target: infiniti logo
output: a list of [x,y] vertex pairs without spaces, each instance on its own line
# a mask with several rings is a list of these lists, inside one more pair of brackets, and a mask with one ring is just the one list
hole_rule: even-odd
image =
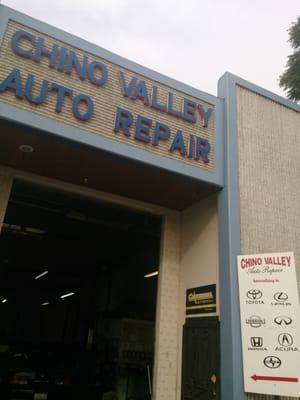
[[260,290],[252,289],[247,292],[247,296],[249,299],[256,300],[260,299],[262,296],[262,292]]
[[284,326],[290,325],[292,322],[292,318],[291,318],[287,316],[279,316],[275,318],[274,321],[277,325]]

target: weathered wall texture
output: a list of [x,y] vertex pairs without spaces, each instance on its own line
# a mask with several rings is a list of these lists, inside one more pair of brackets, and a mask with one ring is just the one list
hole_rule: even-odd
[[156,322],[155,357],[154,379],[153,386],[153,400],[175,400],[176,396],[177,384],[178,354],[178,314],[179,302],[178,298],[179,288],[180,246],[180,213],[172,213],[166,215],[164,221],[164,226],[162,234],[161,253],[161,260],[159,272],[158,298]]
[[9,198],[13,180],[13,177],[8,175],[2,174],[1,175],[1,170],[0,173],[0,234],[1,232],[2,226],[5,216],[7,205]]
[[[239,181],[241,224],[241,254],[288,251],[294,251],[297,271],[298,288],[300,277],[300,160],[299,154],[300,142],[300,113],[276,103],[246,89],[238,87],[237,92],[239,171]],[[271,396],[248,395],[250,400],[271,400]],[[287,396],[281,399],[289,399]]]

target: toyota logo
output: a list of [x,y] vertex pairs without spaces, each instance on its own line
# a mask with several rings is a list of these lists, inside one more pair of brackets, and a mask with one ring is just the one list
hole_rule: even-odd
[[292,322],[292,318],[291,318],[287,316],[279,316],[275,318],[274,321],[277,325],[284,326],[290,325]]
[[286,293],[282,292],[278,292],[274,294],[274,299],[279,302],[283,302],[287,300],[288,299],[288,295]]
[[272,368],[273,369],[277,368],[281,366],[281,361],[278,357],[274,356],[267,356],[269,357],[265,357],[265,359],[263,361],[264,365],[268,368]]
[[260,290],[252,289],[247,292],[247,296],[249,299],[256,300],[260,299],[262,296],[262,292]]

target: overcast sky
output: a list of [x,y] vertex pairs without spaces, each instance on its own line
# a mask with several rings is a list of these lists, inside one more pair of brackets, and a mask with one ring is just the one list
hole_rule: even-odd
[[217,82],[224,72],[228,71],[279,94],[284,95],[278,84],[278,78],[285,68],[287,57],[292,51],[289,45],[287,29],[300,14],[300,0],[143,0],[3,0],[2,3],[99,45],[111,51],[171,77],[213,94],[217,94]]

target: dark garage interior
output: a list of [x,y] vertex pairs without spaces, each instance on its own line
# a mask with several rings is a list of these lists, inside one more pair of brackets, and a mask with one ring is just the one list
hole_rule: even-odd
[[151,398],[157,283],[157,273],[159,266],[161,218],[78,197],[20,181],[13,185],[0,240],[0,400],[147,400]]

